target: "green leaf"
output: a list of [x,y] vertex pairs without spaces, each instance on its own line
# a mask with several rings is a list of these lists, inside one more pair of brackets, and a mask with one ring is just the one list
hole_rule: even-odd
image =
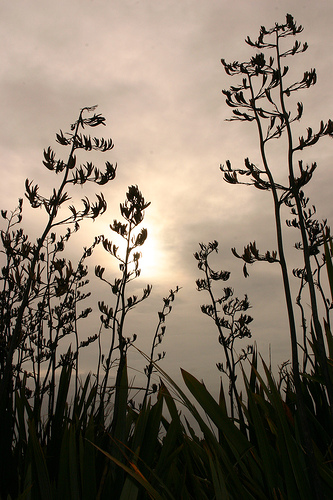
[[[286,477],[285,478],[289,493],[293,498],[297,498],[298,493],[299,498],[312,500],[312,491],[308,476],[303,476],[306,468],[305,458],[303,450],[295,438],[294,431],[291,432],[281,395],[277,389],[267,365],[262,361],[268,382],[268,386],[264,385],[264,389],[274,408],[276,415],[278,428],[277,431],[278,444]],[[262,378],[261,383],[263,384]]]
[[[324,324],[327,342],[328,346],[329,354],[330,359],[333,360],[333,336],[329,326],[325,319],[324,320]],[[332,366],[331,364],[331,370],[330,370],[332,373]]]
[[45,459],[41,446],[37,438],[34,421],[28,421],[29,435],[32,445],[32,449],[34,460],[36,466],[37,478],[40,495],[42,500],[49,500],[53,498],[53,494],[52,490],[49,476]]
[[257,443],[258,453],[261,459],[260,461],[260,465],[264,472],[264,477],[270,491],[274,491],[277,486],[282,489],[282,483],[279,477],[278,470],[278,458],[274,449],[271,445],[268,438],[267,421],[264,415],[259,410],[257,402],[244,374],[244,379],[246,384],[248,400],[249,416],[248,415],[249,425],[253,426]]
[[223,475],[220,466],[218,459],[213,460],[212,455],[207,448],[207,453],[209,458],[209,462],[212,476],[214,491],[215,496],[216,500],[228,500],[230,497],[228,493]]
[[72,423],[69,428],[69,458],[68,456],[69,464],[69,478],[70,484],[71,500],[80,500],[81,496],[80,497],[79,476],[79,466],[78,462],[79,456],[78,450],[76,444],[75,428]]
[[91,443],[95,441],[94,430],[94,424],[93,417],[90,417],[88,425],[85,432],[85,439],[80,440],[80,463],[81,467],[82,489],[82,500],[89,500],[93,499],[97,497],[96,467],[96,461],[95,456],[96,452],[94,448]]
[[236,453],[236,455],[242,455],[251,449],[252,445],[233,423],[207,390],[204,385],[200,382],[192,375],[181,368],[182,375],[186,385],[192,394],[206,413],[220,430],[223,430],[225,436],[228,441],[230,446]]
[[143,486],[152,499],[157,500],[165,500],[165,497],[163,497],[156,491],[142,474],[134,463],[131,463],[132,468],[131,468],[124,464],[120,461],[93,443],[90,443],[94,446],[108,458],[122,469],[133,478],[142,486]]
[[116,387],[116,396],[118,390],[118,396],[119,394],[117,413],[114,413],[116,421],[111,424],[114,425],[114,435],[115,441],[122,443],[124,442],[126,434],[126,414],[128,395],[128,388],[127,365],[127,361],[125,358],[125,362],[122,370],[120,383],[119,387]]

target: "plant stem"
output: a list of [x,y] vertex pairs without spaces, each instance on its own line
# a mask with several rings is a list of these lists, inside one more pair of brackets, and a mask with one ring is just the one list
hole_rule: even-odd
[[279,88],[281,109],[286,126],[288,141],[288,158],[289,180],[292,194],[296,204],[299,225],[301,234],[303,249],[303,256],[309,290],[314,330],[315,330],[320,362],[325,381],[330,404],[331,413],[333,417],[333,386],[329,374],[326,351],[324,341],[322,329],[318,315],[318,310],[316,296],[310,259],[309,247],[302,207],[299,194],[299,189],[295,179],[293,163],[293,140],[289,116],[285,106],[284,97],[284,90],[281,72],[281,58],[279,50],[279,36],[276,30],[276,48],[277,62],[280,79]]

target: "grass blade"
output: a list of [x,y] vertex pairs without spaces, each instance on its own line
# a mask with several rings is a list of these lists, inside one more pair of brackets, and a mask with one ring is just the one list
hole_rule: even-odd
[[45,459],[44,455],[36,434],[35,425],[33,421],[29,421],[28,424],[29,432],[29,436],[31,440],[32,446],[33,455],[36,468],[38,487],[39,487],[40,495],[42,500],[49,500],[53,498],[53,494],[52,490],[49,476]]

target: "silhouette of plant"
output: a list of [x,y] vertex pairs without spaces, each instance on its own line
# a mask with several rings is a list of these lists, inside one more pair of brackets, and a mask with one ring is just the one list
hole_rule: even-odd
[[[175,295],[181,288],[177,286],[174,290],[170,290],[169,295],[163,299],[163,303],[164,303],[162,311],[158,311],[158,316],[159,320],[156,328],[155,333],[152,344],[150,356],[150,360],[144,369],[144,371],[147,377],[147,383],[144,397],[142,405],[144,404],[149,394],[152,373],[157,372],[153,365],[164,358],[167,352],[158,353],[156,358],[154,358],[156,347],[161,344],[165,333],[166,328],[165,321],[166,317],[172,312],[172,307],[171,303],[175,300]],[[157,390],[157,385],[153,384],[151,388],[151,393],[155,393]]]
[[[76,428],[75,433],[88,433],[95,442],[105,443],[106,430],[111,430],[110,435],[118,442],[128,441],[131,427],[126,427],[128,408],[128,390],[126,358],[128,349],[136,339],[136,334],[131,338],[125,337],[125,319],[129,311],[150,295],[151,285],[145,287],[141,296],[127,296],[127,285],[140,276],[139,262],[141,255],[139,249],[147,238],[147,229],[137,230],[150,203],[145,201],[137,186],[130,186],[120,209],[124,222],[114,221],[109,227],[125,241],[124,253],[103,235],[97,236],[89,247],[85,247],[77,265],[63,255],[70,238],[80,229],[80,223],[85,219],[95,219],[106,211],[107,205],[103,195],[98,193],[96,202],[83,198],[81,207],[70,203],[69,187],[90,182],[103,186],[115,177],[117,167],[106,161],[106,170],[102,172],[91,163],[76,165],[76,150],[107,152],[113,148],[113,141],[82,134],[83,129],[105,124],[105,119],[92,108],[83,108],[68,134],[57,133],[57,143],[71,148],[67,162],[58,159],[50,147],[44,151],[44,167],[61,177],[58,188],[54,188],[49,198],[40,194],[38,185],[26,179],[25,194],[31,207],[43,209],[46,213],[46,225],[34,243],[23,230],[23,199],[19,200],[17,208],[11,212],[2,209],[1,215],[6,224],[5,229],[1,230],[2,258],[0,301],[0,414],[2,425],[0,436],[0,496],[16,498],[24,484],[19,485],[20,470],[25,469],[25,455],[46,453],[49,470],[42,480],[45,486],[62,474],[62,461],[67,460],[65,449],[67,425]],[[100,330],[82,339],[79,324],[93,311],[84,301],[91,295],[86,289],[89,282],[86,260],[101,243],[105,250],[119,261],[120,277],[108,282],[104,276],[105,269],[96,264],[95,275],[108,284],[116,304],[111,308],[102,301],[98,302],[101,318]],[[151,351],[151,363],[146,367],[147,383],[143,388],[145,401],[149,392],[155,351],[165,332],[164,318],[171,312],[176,287],[164,301]],[[79,375],[79,353],[94,342],[99,344],[99,359],[95,380],[89,390],[92,379],[89,374],[84,383]],[[111,332],[109,346],[106,353],[102,352],[101,334],[104,330]],[[105,478],[110,472],[108,467],[102,469],[99,477],[102,492]],[[69,410],[69,392],[73,372],[75,385],[71,391],[73,404]],[[109,384],[111,366],[116,366],[114,384]],[[111,446],[115,456],[119,456],[119,449]],[[91,450],[83,452],[90,461]],[[110,402],[114,393],[113,407],[110,414]],[[111,469],[111,474],[115,479],[118,473]],[[101,368],[105,372],[100,383]],[[19,470],[17,456],[21,463]]]
[[236,372],[236,368],[239,362],[245,359],[248,355],[252,353],[252,347],[250,344],[246,349],[242,349],[242,354],[238,355],[235,350],[234,344],[237,339],[251,338],[251,332],[248,326],[254,319],[247,314],[244,314],[250,307],[247,295],[241,300],[234,296],[234,290],[230,287],[223,287],[223,297],[217,298],[214,297],[213,283],[220,281],[225,282],[229,280],[230,276],[230,272],[226,271],[214,271],[209,264],[209,256],[214,252],[218,253],[218,243],[216,240],[207,244],[199,243],[200,250],[193,255],[198,262],[198,268],[204,273],[205,278],[196,280],[196,283],[198,291],[205,291],[209,293],[211,304],[201,306],[202,312],[212,318],[218,330],[219,334],[218,339],[223,348],[226,362],[226,366],[222,363],[217,363],[217,368],[222,372],[226,374],[229,380],[229,393],[231,413],[232,420],[234,417],[234,405],[236,404],[238,408],[238,414],[241,415],[239,397],[236,382],[237,377]]
[[[332,301],[328,298],[322,282],[321,271],[325,266],[326,262],[324,247],[325,234],[329,235],[329,229],[327,225],[327,220],[318,221],[315,217],[316,209],[314,205],[308,208],[309,202],[309,198],[305,196],[304,192],[300,191],[299,195],[303,211],[304,222],[309,244],[309,251],[312,262],[312,277],[315,287],[318,291],[325,311],[325,318],[328,328],[330,328],[330,312],[332,309]],[[301,268],[296,268],[292,270],[294,276],[300,280],[299,290],[296,298],[296,302],[301,312],[303,336],[303,342],[300,344],[303,351],[303,361],[302,372],[306,372],[308,362],[314,369],[314,363],[317,359],[313,359],[309,352],[309,343],[313,342],[313,332],[311,324],[311,317],[309,321],[302,301],[303,293],[307,287],[308,280],[305,265]],[[293,218],[286,221],[288,227],[299,229],[299,223],[296,216],[295,204],[290,202],[286,205],[290,208]],[[302,242],[296,242],[294,247],[298,250],[303,251],[303,247]],[[310,330],[311,336],[309,341],[309,322],[311,328]]]
[[[128,295],[128,285],[140,276],[141,270],[139,266],[141,254],[138,250],[146,241],[148,234],[146,227],[138,230],[138,226],[143,222],[146,210],[151,202],[146,202],[137,185],[131,185],[128,189],[124,203],[120,204],[120,211],[125,222],[114,220],[109,228],[124,240],[125,246],[122,252],[115,243],[104,236],[99,237],[104,249],[119,262],[120,276],[111,281],[105,277],[105,268],[99,265],[95,266],[95,275],[108,286],[114,298],[114,305],[108,305],[103,301],[99,302],[98,306],[101,313],[101,326],[98,333],[99,351],[99,363],[97,371],[97,381],[99,401],[97,415],[98,421],[105,425],[106,412],[113,396],[113,400],[111,420],[109,427],[112,440],[109,447],[113,457],[123,463],[124,457],[119,447],[119,443],[125,443],[128,438],[126,422],[129,405],[134,410],[133,402],[129,401],[129,391],[127,376],[127,352],[137,339],[137,333],[128,338],[125,333],[125,321],[128,313],[135,307],[149,297],[153,285],[147,285],[143,290],[141,296],[135,295]],[[145,391],[140,408],[145,406],[150,387],[151,377],[153,371],[154,353],[156,348],[161,342],[165,332],[164,318],[173,310],[171,304],[179,287],[175,291],[171,290],[169,296],[165,298],[163,310],[159,313],[159,322],[153,339],[150,360],[144,371],[147,377],[146,388],[137,388]],[[105,355],[102,351],[102,341],[101,337],[103,330],[110,334],[109,347]],[[115,367],[115,383],[109,384],[111,367]],[[119,472],[112,466],[111,470],[114,478],[119,476]],[[104,372],[101,383],[99,381],[101,368]],[[164,353],[157,356],[158,360],[164,357]],[[157,390],[153,387],[152,392]]]
[[140,276],[139,260],[141,255],[137,248],[142,246],[146,240],[148,234],[147,229],[143,228],[136,234],[134,232],[144,219],[145,210],[151,203],[145,201],[137,186],[132,185],[128,189],[125,202],[120,205],[121,216],[126,220],[125,224],[115,219],[110,226],[111,230],[118,234],[125,242],[124,256],[118,253],[119,247],[103,236],[101,238],[102,244],[105,250],[119,261],[119,268],[121,272],[121,277],[116,279],[112,282],[104,278],[105,267],[95,266],[95,275],[108,285],[115,298],[115,307],[107,306],[103,301],[98,304],[101,314],[101,321],[104,328],[111,331],[110,340],[110,345],[107,355],[100,353],[100,357],[104,372],[100,393],[100,409],[104,407],[114,349],[118,350],[119,355],[115,388],[115,394],[113,418],[113,428],[124,416],[117,416],[120,409],[126,412],[126,407],[120,405],[119,401],[121,394],[121,381],[126,363],[126,356],[128,348],[136,339],[136,334],[131,338],[126,338],[124,334],[124,324],[127,313],[151,294],[152,285],[147,285],[144,289],[141,297],[134,295],[126,297],[127,287],[129,283]]
[[[23,199],[19,200],[18,207],[12,212],[2,210],[1,214],[8,226],[1,231],[3,265],[1,270],[0,347],[0,419],[3,424],[0,442],[0,455],[3,459],[1,469],[5,485],[10,481],[10,465],[5,457],[11,456],[10,450],[14,432],[14,393],[23,385],[27,395],[34,397],[34,412],[38,423],[44,394],[48,394],[48,412],[50,419],[54,412],[56,372],[63,364],[75,366],[78,375],[78,350],[96,339],[91,338],[82,344],[78,342],[77,323],[91,312],[89,307],[79,311],[79,303],[89,295],[82,291],[87,282],[86,278],[87,272],[84,261],[91,253],[96,243],[86,249],[75,270],[71,261],[60,256],[72,234],[79,230],[81,221],[85,219],[95,219],[106,211],[107,205],[103,194],[97,194],[94,203],[85,197],[80,208],[69,204],[70,196],[68,191],[70,187],[88,182],[101,186],[115,178],[116,167],[106,160],[104,172],[100,170],[91,163],[76,165],[76,150],[108,152],[114,147],[111,139],[101,139],[82,134],[84,128],[105,125],[105,117],[95,113],[96,106],[81,109],[77,121],[71,125],[71,132],[64,135],[62,131],[56,135],[57,142],[70,149],[67,161],[57,159],[54,151],[49,147],[44,152],[43,165],[59,177],[61,181],[48,197],[40,194],[38,185],[27,179],[25,183],[25,195],[31,207],[43,209],[46,215],[46,225],[35,242],[31,241],[22,226]],[[61,340],[74,334],[76,348],[74,352],[66,347],[67,353],[58,349]],[[42,427],[37,427],[36,432],[40,432]],[[32,384],[26,384],[27,377]],[[65,205],[69,211],[64,213]]]
[[[227,183],[253,185],[258,189],[272,192],[278,251],[260,253],[254,242],[244,248],[244,252],[239,255],[234,249],[234,254],[245,262],[244,274],[247,275],[247,265],[257,261],[278,262],[281,268],[288,315],[292,352],[292,373],[296,391],[297,405],[301,418],[301,429],[315,483],[320,491],[318,475],[314,466],[314,453],[309,433],[300,377],[298,350],[298,340],[294,309],[283,237],[281,208],[285,205],[294,207],[295,223],[301,234],[301,247],[304,264],[303,277],[305,277],[310,299],[313,330],[313,340],[318,356],[321,373],[324,380],[333,415],[333,387],[330,375],[322,328],[319,320],[314,273],[312,269],[313,246],[311,229],[304,205],[304,187],[309,183],[317,166],[315,162],[310,165],[304,165],[302,159],[296,157],[307,148],[317,143],[324,136],[333,137],[333,123],[330,119],[326,123],[321,122],[316,133],[309,127],[305,136],[299,137],[298,143],[294,140],[293,129],[294,122],[299,121],[303,114],[303,103],[297,102],[294,110],[288,108],[287,101],[296,92],[310,87],[315,84],[317,79],[315,70],[305,71],[303,77],[290,84],[289,67],[284,65],[285,58],[304,52],[308,47],[307,43],[302,44],[297,40],[288,48],[285,39],[294,38],[303,31],[302,26],[298,26],[291,15],[287,14],[285,24],[275,24],[270,30],[262,26],[257,41],[252,41],[248,36],[246,43],[259,51],[249,61],[228,63],[222,58],[222,63],[227,74],[240,77],[242,82],[223,91],[227,105],[234,109],[232,119],[256,124],[258,133],[262,167],[258,167],[245,158],[245,169],[233,169],[229,160],[221,168]],[[277,183],[270,165],[268,147],[271,141],[286,136],[287,159],[285,184]],[[271,55],[265,56],[264,52],[268,51]]]

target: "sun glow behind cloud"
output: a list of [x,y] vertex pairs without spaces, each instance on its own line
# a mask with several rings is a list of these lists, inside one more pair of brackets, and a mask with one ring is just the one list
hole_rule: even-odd
[[[163,272],[163,267],[161,264],[168,258],[165,251],[162,247],[162,243],[159,238],[159,229],[154,222],[144,220],[139,226],[133,230],[132,237],[133,242],[136,236],[143,228],[147,229],[148,236],[143,245],[137,247],[132,250],[131,255],[136,252],[140,252],[139,264],[140,276],[143,280],[148,282],[157,281],[162,278]],[[83,235],[79,236],[83,247],[85,243],[84,239],[87,238],[88,232],[92,242],[95,236],[101,235],[117,247],[117,255],[120,259],[124,260],[126,252],[126,240],[110,229],[110,223],[107,224],[103,221],[96,221],[95,225],[86,228]],[[121,262],[107,252],[99,244],[100,248],[95,250],[96,261],[103,267],[111,272],[112,276],[116,273],[119,275],[119,266]],[[118,216],[113,218],[120,221],[121,217]],[[131,267],[133,270],[133,263]]]
[[141,248],[140,246],[141,257],[139,266],[143,275],[148,278],[155,277],[158,273],[159,266],[158,263],[161,257],[161,248],[159,248],[158,241],[154,235],[155,233],[153,224],[149,223],[150,224],[144,224],[148,231],[148,236],[145,242]]

